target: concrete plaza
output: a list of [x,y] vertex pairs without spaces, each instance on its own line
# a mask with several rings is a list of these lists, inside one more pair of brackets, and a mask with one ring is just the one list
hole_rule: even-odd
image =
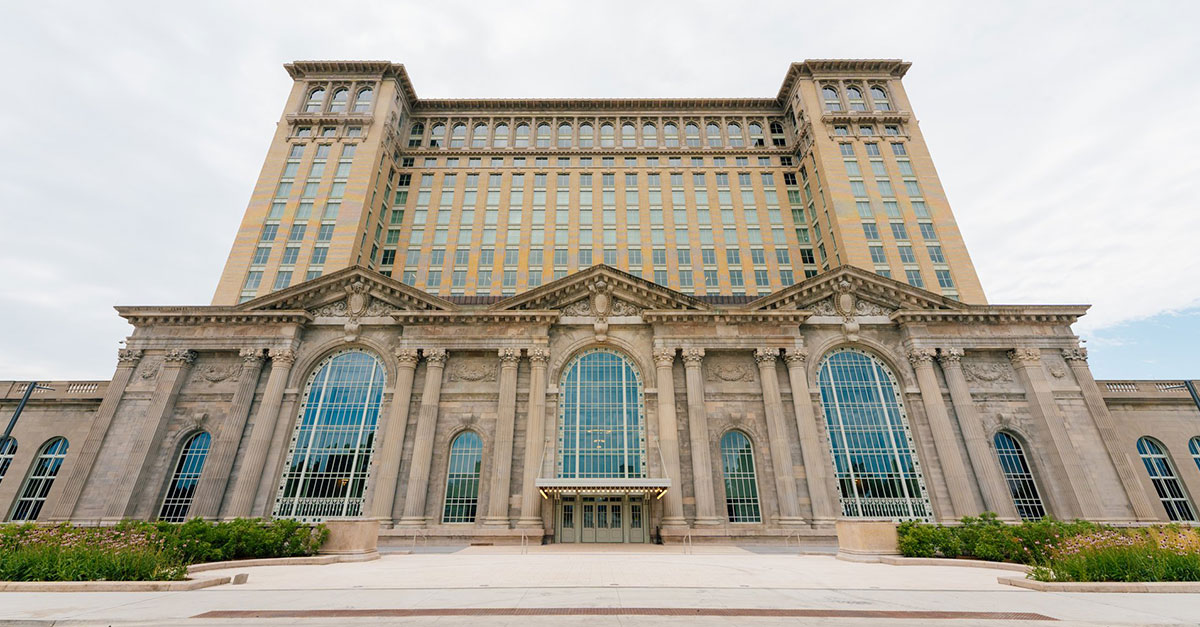
[[590,547],[553,545],[522,550],[518,547],[478,547],[385,554],[378,561],[327,565],[254,567],[205,572],[201,577],[249,573],[249,583],[188,592],[146,593],[0,593],[0,621],[4,624],[109,625],[126,624],[203,626],[253,624],[304,625],[386,624],[489,625],[702,625],[731,624],[938,625],[988,624],[1001,625],[1127,625],[1200,623],[1200,594],[1073,594],[1034,592],[997,584],[997,577],[1016,574],[999,570],[951,566],[897,566],[845,562],[826,555],[726,546],[698,546],[689,554],[679,547],[647,546]]

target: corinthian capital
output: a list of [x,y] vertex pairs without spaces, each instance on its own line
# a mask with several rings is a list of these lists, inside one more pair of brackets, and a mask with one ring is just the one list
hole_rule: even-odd
[[943,348],[939,350],[937,357],[940,363],[944,366],[959,366],[964,353],[963,349],[959,348]]
[[270,349],[269,355],[273,363],[278,366],[286,366],[290,367],[296,360],[296,354],[294,350],[290,349]]
[[498,356],[502,366],[506,365],[510,365],[514,366],[518,364],[521,358],[521,350],[518,348],[507,347],[498,349]]
[[705,350],[702,348],[686,348],[682,350],[682,356],[685,366],[695,367],[699,367],[701,364],[705,355]]
[[433,348],[429,349],[424,349],[423,353],[428,365],[444,365],[444,364],[448,357],[448,352],[446,349],[438,348]]
[[412,348],[394,348],[394,354],[398,362],[401,366],[415,368],[419,359],[419,355],[417,350]]
[[786,364],[790,366],[802,366],[806,363],[808,355],[806,350],[801,349],[787,349],[787,352],[783,355],[783,359]]
[[1035,348],[1016,348],[1008,352],[1008,356],[1011,362],[1015,365],[1033,365],[1040,362],[1040,350]]
[[181,365],[189,365],[193,363],[197,357],[197,353],[189,349],[169,349],[166,353],[164,360],[168,363],[175,363]]
[[779,350],[776,348],[761,347],[754,350],[754,359],[760,364],[774,364],[778,358],[779,354]]
[[135,366],[140,360],[143,354],[143,350],[133,349],[120,349],[117,356],[119,365],[123,365],[131,367]]
[[656,348],[653,352],[653,359],[658,367],[669,367],[673,364],[675,357],[675,349],[671,348]]
[[539,364],[544,365],[548,362],[550,355],[548,348],[538,347],[527,349],[528,356],[531,364]]
[[243,366],[253,366],[261,364],[264,358],[263,352],[263,348],[243,348],[239,350],[239,355],[243,361]]
[[907,357],[911,364],[915,367],[929,366],[936,355],[936,350],[932,348],[916,348],[908,351]]
[[1075,347],[1061,350],[1063,359],[1069,362],[1086,362],[1088,358],[1088,352],[1086,348],[1082,347]]

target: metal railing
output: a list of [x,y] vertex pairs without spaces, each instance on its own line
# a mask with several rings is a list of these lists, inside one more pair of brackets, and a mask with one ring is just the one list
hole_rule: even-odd
[[689,530],[684,536],[683,541],[683,554],[694,554],[694,546],[693,541],[692,534]]
[[521,537],[521,554],[524,555],[528,554],[529,549],[528,536],[526,532],[522,530]]

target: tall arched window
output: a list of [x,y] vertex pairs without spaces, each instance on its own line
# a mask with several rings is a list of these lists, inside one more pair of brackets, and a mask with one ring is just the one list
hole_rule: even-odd
[[615,146],[615,131],[613,125],[606,123],[601,125],[600,131],[601,147],[611,147]]
[[[1194,461],[1199,469],[1200,467],[1200,435],[1189,439],[1189,450]],[[0,471],[0,478],[2,478],[3,473]],[[0,465],[4,462],[0,461]]]
[[274,508],[274,516],[310,521],[333,517],[362,515],[364,495],[385,379],[383,364],[373,355],[358,349],[347,349],[329,356],[315,369],[306,386]]
[[551,128],[549,124],[542,123],[537,128],[536,143],[537,147],[550,147],[551,143]]
[[657,134],[657,128],[652,122],[644,124],[642,133],[644,146],[649,147],[655,147],[658,145]]
[[15,521],[36,521],[68,451],[69,443],[65,438],[55,437],[43,445],[19,493],[20,495],[14,507],[10,520]]
[[333,92],[329,112],[345,112],[349,97],[349,93],[347,89],[343,88],[339,88]]
[[324,88],[318,88],[311,91],[306,102],[304,110],[306,112],[320,112],[323,105],[326,92]]
[[622,126],[622,147],[636,147],[637,143],[636,132],[636,128],[633,123],[626,122]]
[[613,350],[596,348],[579,355],[565,368],[559,389],[561,402],[560,409],[558,476],[565,478],[626,478],[645,477],[646,469],[642,382],[638,372],[627,358]]
[[874,516],[905,518],[927,518],[930,514],[929,502],[895,376],[879,359],[859,349],[845,348],[830,353],[820,364],[818,382],[830,439],[833,463],[844,517]]
[[509,128],[507,124],[501,123],[495,127],[493,146],[499,148],[504,148],[508,147],[509,132]]
[[450,447],[442,523],[475,523],[477,511],[483,445],[480,436],[472,431],[464,431],[455,437]]
[[668,123],[664,125],[664,135],[665,145],[669,147],[676,147],[680,146],[678,125],[672,123]]
[[887,92],[883,87],[877,86],[870,87],[870,93],[873,105],[876,110],[887,111],[891,109]]
[[445,146],[445,137],[446,129],[445,125],[440,123],[434,125],[431,130],[429,144],[430,147],[436,148]]
[[685,131],[686,143],[688,147],[698,147],[701,145],[700,134],[700,130],[698,125],[694,123],[688,123],[685,127]]
[[466,142],[466,135],[467,133],[465,124],[457,124],[452,127],[451,134],[450,147],[464,147]]
[[171,522],[183,522],[186,518],[196,490],[211,443],[211,435],[206,432],[199,432],[190,437],[181,448],[175,469],[160,508],[159,519]]
[[370,109],[373,98],[373,89],[368,87],[360,90],[359,91],[356,96],[353,111],[357,113],[368,112]]
[[590,148],[594,146],[594,129],[592,125],[588,123],[582,123],[579,128],[579,135],[580,133],[579,143],[580,147]]
[[12,436],[0,441],[0,483],[1,485],[13,460],[17,451],[17,441]]
[[764,138],[762,125],[755,122],[753,122],[748,125],[750,137],[751,146],[756,147],[764,147],[766,144]]
[[761,522],[761,516],[753,450],[750,439],[740,431],[733,430],[726,433],[722,438],[720,443],[725,490],[727,514],[730,522],[747,522],[756,523]]
[[410,135],[408,145],[410,147],[420,147],[422,142],[425,129],[424,123],[418,122],[413,124],[410,130]]
[[722,142],[720,126],[715,122],[709,122],[706,127],[707,143],[708,147],[722,147]]
[[846,92],[850,108],[855,111],[863,111],[867,109],[863,97],[861,89],[857,87],[847,87]]
[[479,148],[486,147],[487,143],[488,128],[486,124],[479,124],[474,127],[472,135],[471,146]]
[[1145,466],[1157,493],[1171,521],[1196,521],[1194,509],[1176,473],[1168,454],[1160,443],[1147,437],[1141,437],[1137,442],[1137,449]]
[[822,88],[822,93],[825,109],[828,111],[840,111],[842,108],[837,89],[833,87],[827,86]]
[[1029,464],[1022,447],[1015,437],[1005,432],[997,432],[993,440],[1001,468],[1018,514],[1024,520],[1037,520],[1046,517],[1046,512]]
[[573,142],[573,129],[570,123],[563,123],[558,127],[557,142],[557,147],[562,148],[570,148]]
[[530,127],[526,124],[519,124],[515,130],[515,135],[514,146],[519,148],[522,147],[528,147],[530,139]]
[[727,133],[729,140],[729,145],[732,147],[744,147],[744,140],[741,128],[739,124],[731,122],[727,126]]

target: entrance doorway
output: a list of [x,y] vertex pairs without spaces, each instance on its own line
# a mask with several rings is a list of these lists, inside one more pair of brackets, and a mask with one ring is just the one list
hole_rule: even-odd
[[646,529],[648,506],[643,496],[564,496],[556,500],[555,515],[555,540],[561,543],[645,543],[650,539]]

